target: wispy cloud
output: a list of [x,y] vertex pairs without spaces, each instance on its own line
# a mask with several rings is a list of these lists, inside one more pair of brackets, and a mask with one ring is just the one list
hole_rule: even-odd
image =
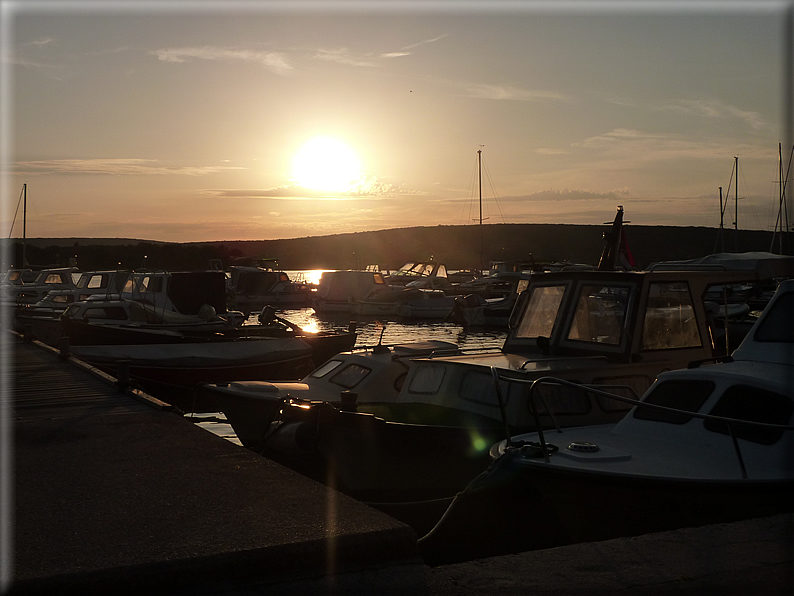
[[713,139],[706,141],[690,138],[683,134],[655,133],[633,129],[618,128],[603,134],[589,137],[571,146],[587,150],[603,159],[612,159],[618,156],[626,160],[626,164],[652,161],[690,158],[725,159],[727,155],[745,155],[765,159],[772,155],[771,149],[740,141],[732,142],[728,148],[724,139]]
[[360,67],[374,67],[380,65],[374,55],[357,55],[344,48],[338,48],[336,49],[322,49],[318,50],[314,57],[319,60],[334,62],[342,64]]
[[52,38],[42,38],[40,39],[34,40],[21,44],[25,46],[43,47],[55,42]]
[[498,100],[527,101],[531,102],[542,101],[557,101],[567,103],[573,103],[571,98],[561,93],[521,88],[510,85],[472,84],[466,84],[466,94],[472,97],[483,99]]
[[160,61],[175,63],[183,63],[192,59],[212,61],[231,62],[249,62],[259,64],[277,74],[286,74],[293,69],[282,52],[267,52],[236,48],[209,46],[197,47],[166,48],[155,50],[149,53],[156,55]]
[[35,174],[48,174],[52,173],[63,174],[134,175],[178,175],[199,176],[221,171],[245,169],[240,167],[220,166],[185,166],[173,167],[160,164],[157,160],[135,159],[92,159],[86,160],[72,159],[64,160],[26,161],[16,163],[15,170],[21,172],[27,172]]
[[693,100],[684,99],[662,106],[660,109],[664,110],[675,111],[700,117],[704,117],[714,119],[730,119],[743,121],[754,130],[765,129],[767,125],[756,111],[745,110],[728,104],[716,99],[697,99]]
[[378,54],[372,53],[368,53],[358,54],[351,51],[347,48],[323,49],[318,50],[314,57],[319,60],[329,61],[352,66],[363,67],[372,67],[383,66],[383,60],[409,56],[414,52],[408,51],[420,46],[436,42],[448,36],[448,34],[443,34],[433,38],[407,45],[394,51],[383,52]]
[[421,195],[425,193],[396,185],[373,176],[374,177],[363,177],[347,191],[336,191],[332,192],[305,188],[299,185],[286,185],[269,189],[210,189],[203,191],[206,195],[234,199],[305,199],[346,200],[372,198],[379,199],[401,196],[414,196]]
[[632,195],[629,189],[622,189],[615,189],[604,192],[595,192],[575,189],[549,190],[545,190],[539,191],[525,195],[504,197],[500,198],[500,202],[507,203],[539,202],[577,201],[626,200]]

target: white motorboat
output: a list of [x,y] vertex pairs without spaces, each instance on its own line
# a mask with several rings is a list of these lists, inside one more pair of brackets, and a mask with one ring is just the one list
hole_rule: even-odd
[[[791,464],[794,437],[794,281],[785,281],[741,345],[724,362],[662,373],[632,411],[618,423],[528,433],[502,440],[491,448],[494,464],[457,497],[437,527],[419,542],[426,559],[435,563],[624,536],[771,515],[794,510],[794,468]],[[530,410],[540,411],[543,392],[564,382],[552,378],[536,381],[529,395]],[[607,394],[599,392],[600,399],[609,399]]]

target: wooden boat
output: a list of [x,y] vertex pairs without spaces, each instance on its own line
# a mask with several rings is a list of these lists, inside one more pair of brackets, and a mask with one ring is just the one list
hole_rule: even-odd
[[[785,281],[759,320],[735,352],[721,363],[662,373],[632,411],[618,423],[543,431],[539,422],[537,431],[504,439],[490,448],[494,464],[459,494],[435,529],[419,541],[424,558],[431,564],[567,544],[766,516],[794,510],[794,469],[791,465],[794,431],[794,281]],[[559,387],[563,382],[549,377],[534,383],[528,397],[531,410],[540,412],[544,387]],[[610,399],[607,393],[599,392],[600,399]],[[593,388],[578,387],[584,394]]]

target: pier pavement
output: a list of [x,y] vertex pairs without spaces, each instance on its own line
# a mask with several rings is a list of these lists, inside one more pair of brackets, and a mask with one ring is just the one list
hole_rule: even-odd
[[112,378],[73,359],[64,359],[44,345],[12,337],[10,367],[15,377],[11,401],[14,454],[13,577],[9,594],[273,594],[336,593],[426,594],[426,581],[413,530],[386,515],[199,428],[161,402],[142,393],[118,392]]
[[393,519],[193,425],[167,405],[141,393],[118,392],[112,378],[73,359],[64,359],[42,344],[25,343],[15,335],[10,367],[16,381],[10,401],[13,409],[15,507],[13,551],[14,578],[8,594],[160,594],[170,596],[254,596],[292,594],[407,594],[415,596],[561,595],[751,595],[780,596],[794,594],[794,514],[509,555],[432,568],[421,564],[413,531]]

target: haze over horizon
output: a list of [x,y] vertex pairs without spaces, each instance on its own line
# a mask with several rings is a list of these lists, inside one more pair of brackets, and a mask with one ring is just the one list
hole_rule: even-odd
[[[721,186],[724,192],[726,227],[733,227],[735,205],[741,229],[774,230],[779,212],[779,143],[786,168],[792,146],[792,2],[784,0],[675,2],[666,0],[453,2],[126,2],[28,2],[3,2],[2,225],[10,231],[23,184],[27,185],[29,237],[137,238],[154,241],[187,242],[280,239],[418,226],[478,223],[477,150],[483,157],[483,218],[486,223],[546,223],[601,224],[611,220],[619,204],[634,225],[719,226]],[[12,234],[22,236],[19,213]]]

